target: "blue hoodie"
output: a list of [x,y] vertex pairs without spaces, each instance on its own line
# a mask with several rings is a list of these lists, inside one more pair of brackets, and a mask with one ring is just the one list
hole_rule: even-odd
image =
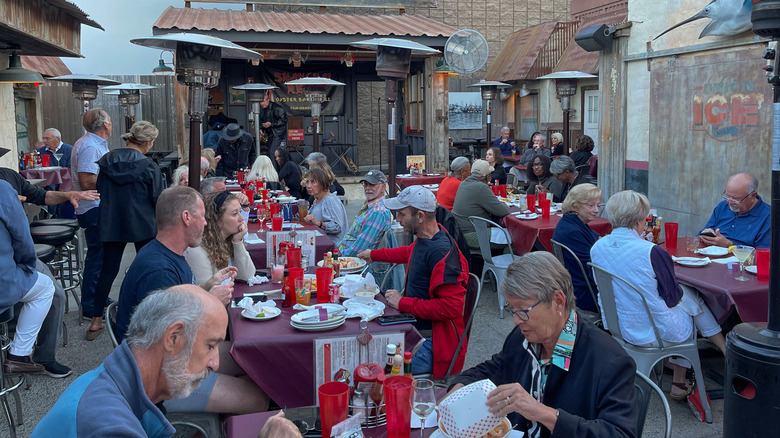
[[35,269],[37,257],[33,241],[30,232],[28,220],[16,192],[8,182],[0,179],[0,221],[2,225],[0,229],[0,246],[3,250],[0,259],[0,282],[3,286],[3,290],[0,294],[0,310],[15,305],[33,286],[37,278],[37,273]]

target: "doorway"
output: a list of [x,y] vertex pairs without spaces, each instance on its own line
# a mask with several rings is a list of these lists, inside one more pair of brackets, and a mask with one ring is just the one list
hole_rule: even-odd
[[598,139],[599,103],[599,89],[594,90],[588,90],[584,91],[584,106],[583,129],[583,134],[591,137],[594,142],[594,150],[591,152],[596,156],[598,153]]

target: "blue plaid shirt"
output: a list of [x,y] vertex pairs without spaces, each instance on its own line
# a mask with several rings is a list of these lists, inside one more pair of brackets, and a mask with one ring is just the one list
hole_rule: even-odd
[[383,233],[390,228],[392,217],[390,212],[384,205],[384,196],[363,205],[349,231],[344,236],[338,246],[340,256],[354,257],[359,253],[367,249],[375,249],[379,244]]

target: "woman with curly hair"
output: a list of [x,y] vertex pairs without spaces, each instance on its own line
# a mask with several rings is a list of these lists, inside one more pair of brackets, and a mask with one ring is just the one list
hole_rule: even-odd
[[247,225],[242,219],[240,202],[235,195],[226,190],[208,198],[205,202],[205,217],[207,224],[204,229],[203,237],[200,246],[193,248],[188,248],[184,253],[184,257],[191,268],[198,284],[202,284],[223,268],[234,265],[238,270],[236,279],[245,281],[254,275],[256,270],[249,254],[243,242],[243,237],[247,232]]

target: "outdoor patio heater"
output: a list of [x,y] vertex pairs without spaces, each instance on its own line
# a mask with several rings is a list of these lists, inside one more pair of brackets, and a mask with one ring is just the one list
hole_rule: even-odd
[[330,86],[344,86],[344,83],[326,78],[316,77],[306,77],[284,83],[288,88],[296,86],[303,87],[306,98],[311,106],[313,133],[313,151],[318,153],[320,144],[319,135],[320,128],[319,124],[319,120],[321,116],[321,106],[326,97],[326,88]]
[[396,131],[395,120],[395,103],[397,95],[398,80],[404,80],[410,73],[411,55],[433,55],[441,53],[440,51],[417,43],[400,39],[386,38],[377,38],[353,43],[352,46],[377,51],[376,68],[377,75],[386,80],[385,97],[387,104],[388,136],[389,174],[390,196],[394,197],[397,191],[396,182],[396,158],[395,135]]
[[[222,58],[256,59],[263,59],[262,55],[226,40],[206,35],[190,33],[175,33],[158,36],[133,39],[129,42],[142,46],[163,50],[170,50],[175,51],[175,68],[177,81],[184,85],[188,86],[188,112],[190,121],[189,158],[189,175],[200,175],[201,137],[201,124],[207,109],[208,89],[216,87],[220,79]],[[191,178],[189,182],[190,187],[199,190],[200,178]]]
[[259,116],[261,109],[260,103],[263,101],[268,90],[277,89],[278,87],[270,85],[254,83],[247,83],[239,86],[233,87],[233,89],[246,91],[247,99],[252,105],[251,109],[254,117],[255,143],[257,156],[260,156],[260,125]]
[[121,83],[123,84],[108,86],[103,89],[107,90],[106,94],[117,95],[119,104],[125,109],[125,132],[129,132],[130,128],[136,122],[136,105],[140,103],[141,94],[141,90],[155,89],[155,86],[137,83]]
[[769,83],[773,86],[773,99],[774,119],[772,140],[771,215],[771,235],[768,308],[768,324],[754,323],[741,323],[727,335],[726,358],[726,376],[724,384],[724,415],[723,434],[724,438],[774,436],[780,428],[780,417],[777,413],[780,382],[776,379],[780,371],[780,213],[780,118],[780,56],[777,52],[777,42],[780,38],[780,0],[769,1],[753,0],[751,17],[754,34],[773,39],[762,56],[767,60],[766,70]]
[[75,99],[83,102],[84,112],[88,111],[90,106],[90,102],[97,97],[98,86],[119,85],[121,82],[91,74],[73,74],[49,78],[51,80],[69,82],[72,84],[72,92]]
[[577,71],[562,71],[542,76],[536,79],[554,79],[556,84],[556,92],[557,96],[560,101],[563,112],[563,138],[565,149],[564,154],[568,156],[568,149],[571,145],[569,121],[571,108],[571,96],[575,95],[577,91],[577,80],[587,78],[597,78],[597,76]]
[[[480,90],[482,99],[485,101],[486,115],[486,147],[492,147],[491,129],[492,127],[491,116],[492,111],[491,106],[492,100],[496,99],[499,95],[500,90],[511,87],[511,84],[501,83],[503,82],[482,80],[475,84],[469,85],[469,87],[478,87]],[[477,151],[481,147],[477,144]]]

